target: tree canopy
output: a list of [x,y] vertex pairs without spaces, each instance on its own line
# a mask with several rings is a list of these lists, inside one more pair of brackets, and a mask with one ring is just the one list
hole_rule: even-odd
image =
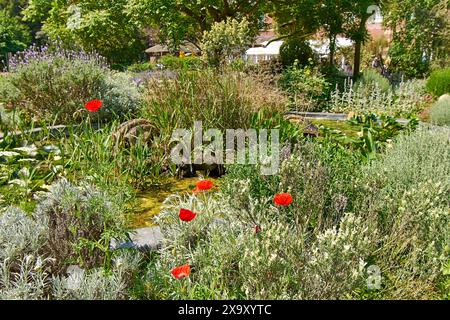
[[71,0],[59,0],[55,1],[43,0],[30,0],[29,5],[24,11],[25,19],[33,21],[43,21],[43,29],[52,40],[60,40],[64,43],[80,46],[87,50],[94,50],[107,58],[112,62],[121,63],[135,59],[144,50],[143,35],[139,26],[130,22],[130,18],[126,11],[128,0],[85,0],[77,1],[76,6]]
[[224,21],[230,18],[240,21],[244,18],[254,25],[264,12],[264,10],[271,1],[261,0],[242,0],[238,1],[228,0],[199,0],[195,1],[189,0],[132,0],[128,2],[127,10],[130,16],[135,22],[147,25],[156,25],[160,30],[161,38],[175,45],[184,39],[197,43],[201,38],[204,32],[211,30],[213,24]]
[[333,64],[336,47],[336,38],[341,35],[353,40],[355,44],[354,71],[357,77],[359,71],[361,48],[367,38],[366,22],[373,13],[369,8],[373,5],[381,5],[386,26],[393,30],[393,41],[390,47],[390,54],[393,66],[411,76],[418,76],[427,72],[431,63],[444,65],[450,58],[450,2],[445,0],[260,0],[78,0],[0,0],[0,8],[15,19],[10,27],[3,23],[5,31],[3,38],[17,37],[8,46],[15,42],[17,49],[27,43],[26,28],[31,29],[32,42],[39,39],[40,32],[52,40],[59,40],[68,46],[79,46],[86,50],[94,50],[106,57],[113,63],[130,63],[143,57],[143,50],[152,40],[145,33],[151,30],[153,38],[157,37],[175,52],[182,41],[187,40],[199,46],[205,42],[203,38],[216,24],[233,19],[238,22],[246,20],[253,30],[263,27],[263,15],[268,14],[275,19],[280,39],[289,38],[291,43],[301,43],[315,35],[319,34],[328,39],[330,44],[329,62]]
[[25,25],[21,24],[19,18],[11,16],[9,11],[5,10],[0,10],[0,54],[5,54],[11,52],[16,52],[25,49],[29,45],[31,41],[31,37],[29,29]]
[[390,54],[393,66],[399,70],[405,71],[408,76],[420,76],[427,72],[430,62],[437,59],[448,57],[450,53],[449,41],[450,15],[450,2],[447,0],[385,0],[383,3],[383,11],[385,19],[385,23],[393,32],[393,43],[391,47]]
[[369,17],[373,14],[370,9],[370,6],[379,4],[379,0],[362,0],[358,1],[348,0],[301,0],[293,2],[285,1],[274,2],[273,7],[274,14],[279,24],[279,32],[286,37],[297,36],[306,38],[314,34],[321,33],[329,39],[330,43],[330,63],[333,62],[335,47],[335,43],[337,35],[343,35],[355,41],[355,75],[357,76],[359,72],[359,68],[361,51],[361,45],[367,37],[366,23]]

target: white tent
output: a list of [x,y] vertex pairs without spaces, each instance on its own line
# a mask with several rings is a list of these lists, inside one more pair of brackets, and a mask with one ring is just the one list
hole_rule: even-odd
[[[284,41],[274,41],[269,43],[269,41],[261,42],[261,46],[249,48],[246,52],[245,55],[246,60],[255,63],[262,61],[266,61],[278,56],[280,53],[280,49]],[[322,57],[329,55],[329,41],[325,39],[323,40],[309,40],[308,42],[311,47],[315,53]],[[345,48],[353,46],[353,41],[349,39],[345,38],[338,37],[336,40],[336,48]]]
[[255,63],[257,63],[261,61],[265,61],[270,60],[274,57],[278,56],[280,52],[280,48],[283,43],[283,41],[274,41],[270,43],[268,42],[270,41],[266,41],[261,43],[262,47],[255,47],[249,48],[246,52],[245,56],[247,61],[251,61]]
[[[329,47],[329,41],[328,39],[326,40],[309,40],[308,42],[312,49],[318,54],[323,57],[329,55],[330,52]],[[353,46],[353,41],[349,39],[345,38],[340,38],[340,37],[336,39],[336,47],[339,48],[345,48]]]

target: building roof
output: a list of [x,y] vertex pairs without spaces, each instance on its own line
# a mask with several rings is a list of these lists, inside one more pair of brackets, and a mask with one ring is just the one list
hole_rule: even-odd
[[170,52],[167,46],[158,44],[156,45],[151,47],[145,50],[146,53],[166,53]]
[[[158,44],[156,45],[151,47],[145,50],[146,53],[154,54],[157,53],[169,53],[170,51],[167,45],[164,45]],[[179,50],[183,51],[187,53],[191,53],[193,52],[198,53],[199,49],[193,44],[187,41],[185,41],[180,45]]]

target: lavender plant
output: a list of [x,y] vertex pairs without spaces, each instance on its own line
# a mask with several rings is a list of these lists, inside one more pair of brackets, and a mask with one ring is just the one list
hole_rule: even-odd
[[106,59],[97,53],[93,52],[86,52],[82,50],[76,50],[66,49],[56,42],[53,46],[43,45],[45,46],[39,46],[33,45],[22,51],[15,54],[9,59],[9,69],[3,71],[17,72],[20,68],[38,62],[44,62],[51,63],[61,59],[74,60],[81,61],[85,63],[93,63],[108,70],[109,66]]
[[83,109],[86,102],[95,99],[103,100],[103,107],[94,118],[109,119],[135,111],[140,103],[140,94],[137,86],[127,75],[118,75],[110,71],[104,58],[95,53],[67,50],[57,46],[55,48],[43,47],[32,47],[25,51],[17,54],[11,59],[10,69],[11,74],[0,82],[0,101],[26,115],[29,120],[46,120],[50,122],[77,122],[89,116],[89,112]]

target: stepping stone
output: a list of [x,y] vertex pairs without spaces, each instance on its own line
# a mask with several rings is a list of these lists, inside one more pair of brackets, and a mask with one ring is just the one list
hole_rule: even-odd
[[441,96],[440,96],[438,100],[438,102],[441,102],[445,100],[450,100],[450,96],[449,94],[445,94]]
[[118,244],[115,240],[112,241],[111,246],[113,250],[117,249],[130,248],[136,249],[144,251],[153,251],[158,250],[162,246],[163,236],[159,227],[147,227],[133,230],[134,231],[129,234],[131,241],[126,242]]

